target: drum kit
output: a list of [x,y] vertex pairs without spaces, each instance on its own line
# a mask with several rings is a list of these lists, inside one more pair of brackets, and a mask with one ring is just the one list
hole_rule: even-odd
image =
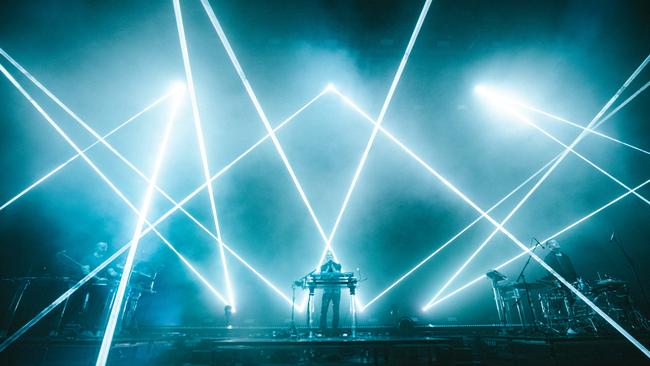
[[[518,326],[525,331],[531,331],[558,335],[562,334],[569,335],[587,333],[595,334],[604,332],[608,328],[604,320],[589,306],[555,279],[547,278],[530,283],[508,281],[506,277],[496,271],[486,274],[492,281],[495,301],[500,323],[503,328]],[[630,295],[627,282],[608,275],[599,275],[596,280],[590,281],[580,278],[573,282],[573,286],[619,324],[630,330],[650,330],[650,323],[639,311]]]

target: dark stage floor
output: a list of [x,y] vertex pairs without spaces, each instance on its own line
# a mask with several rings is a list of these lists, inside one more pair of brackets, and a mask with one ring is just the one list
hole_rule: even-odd
[[[617,336],[592,336],[556,337],[518,335],[517,331],[501,336],[494,326],[466,326],[462,327],[417,327],[406,330],[391,328],[361,328],[353,339],[345,329],[340,336],[315,336],[309,339],[305,329],[299,329],[299,336],[292,336],[285,328],[144,328],[135,336],[116,338],[109,363],[113,365],[355,365],[612,365],[643,365],[648,363],[642,354],[627,341]],[[0,355],[0,365],[93,365],[101,340],[97,338],[65,337],[34,337],[21,340]],[[637,334],[645,344],[650,343],[650,335]]]

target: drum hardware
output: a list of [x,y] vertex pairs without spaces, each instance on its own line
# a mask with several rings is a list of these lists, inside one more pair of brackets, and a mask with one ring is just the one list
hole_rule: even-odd
[[612,232],[609,241],[610,245],[611,244],[615,243],[628,263],[631,270],[634,275],[637,285],[641,292],[644,301],[647,308],[650,308],[650,301],[646,293],[644,284],[641,280],[636,268],[636,266],[634,262],[627,252],[624,247],[619,240],[615,232]]
[[[536,242],[531,251],[526,262],[522,268],[516,280],[515,281],[515,285],[521,284],[526,296],[526,298],[530,312],[532,316],[532,332],[536,333],[540,331],[538,324],[537,315],[530,296],[531,288],[526,280],[525,276],[525,272],[527,268],[531,261],[533,252],[539,247],[545,248],[535,237],[531,238]],[[516,302],[516,305],[521,318],[522,328],[525,332],[526,328],[524,314],[521,304],[521,296]],[[515,287],[516,291],[514,292],[518,295],[517,287]]]

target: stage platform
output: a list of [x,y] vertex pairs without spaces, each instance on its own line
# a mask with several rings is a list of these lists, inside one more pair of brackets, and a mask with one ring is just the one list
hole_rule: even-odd
[[[649,364],[642,354],[627,341],[618,336],[524,336],[515,328],[508,334],[501,334],[496,326],[431,326],[402,329],[387,327],[359,328],[356,337],[351,337],[348,329],[335,336],[316,335],[309,337],[306,329],[298,329],[298,336],[284,328],[228,328],[162,327],[141,329],[137,335],[116,337],[109,361],[111,365],[364,365],[619,365],[645,365]],[[101,340],[96,337],[34,337],[22,339],[0,354],[0,365],[93,365]],[[649,334],[636,334],[646,344],[650,343]]]

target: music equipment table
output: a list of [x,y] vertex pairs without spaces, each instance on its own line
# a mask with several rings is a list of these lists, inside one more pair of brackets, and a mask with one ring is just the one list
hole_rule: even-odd
[[324,272],[322,273],[312,273],[295,282],[294,284],[304,289],[309,289],[309,294],[307,306],[307,322],[310,330],[309,337],[313,336],[312,330],[313,326],[313,300],[316,289],[348,288],[350,295],[350,307],[352,324],[351,325],[351,336],[356,337],[357,316],[356,311],[356,289],[358,281],[353,272]]

